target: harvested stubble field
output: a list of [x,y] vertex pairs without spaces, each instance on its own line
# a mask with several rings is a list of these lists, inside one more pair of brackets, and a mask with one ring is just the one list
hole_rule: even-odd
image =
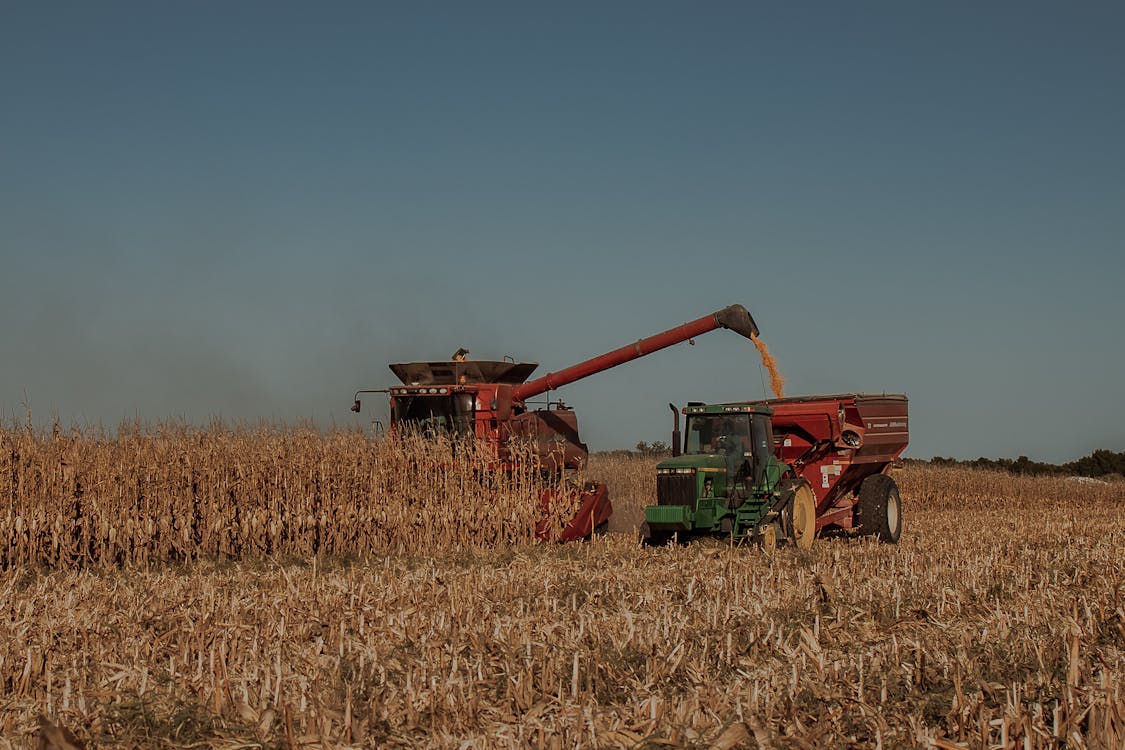
[[657,549],[641,549],[631,531],[651,493],[654,461],[596,457],[589,473],[610,483],[616,507],[615,532],[589,543],[559,546],[530,543],[522,504],[535,495],[531,479],[510,491],[439,461],[409,460],[350,433],[232,431],[214,427],[201,432],[170,428],[109,439],[80,434],[41,436],[10,429],[0,437],[0,538],[6,554],[0,588],[0,747],[34,747],[38,712],[58,719],[91,747],[774,747],[1122,747],[1125,725],[1125,484],[1092,484],[913,466],[898,474],[907,516],[898,546],[848,539],[820,539],[812,551],[780,550],[773,554],[711,542]]

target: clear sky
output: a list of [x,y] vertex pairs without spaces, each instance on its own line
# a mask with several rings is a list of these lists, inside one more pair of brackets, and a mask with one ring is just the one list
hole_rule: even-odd
[[[1014,456],[1067,461],[1099,447],[1125,451],[1125,43],[1125,5],[1118,3],[509,3],[4,2],[0,17],[0,408],[11,419],[29,402],[38,418],[114,426],[123,418],[312,420],[321,425],[367,422],[348,411],[353,390],[393,383],[386,362],[445,358],[462,345],[476,357],[538,360],[543,374],[738,301],[751,309],[794,394],[856,390],[906,392],[911,398],[911,456]],[[577,408],[584,438],[594,450],[669,438],[669,402],[762,398],[760,362],[749,341],[721,331],[567,387],[560,395]]]

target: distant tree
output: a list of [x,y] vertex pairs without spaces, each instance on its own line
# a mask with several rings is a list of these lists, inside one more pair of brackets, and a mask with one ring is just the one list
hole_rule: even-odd
[[1108,450],[1101,449],[1093,451],[1090,455],[1064,465],[1065,469],[1070,473],[1086,476],[1097,477],[1109,474],[1125,474],[1125,452],[1116,453]]
[[1005,458],[993,459],[983,457],[965,461],[937,456],[933,457],[929,463],[936,466],[961,466],[988,470],[1001,471],[1030,476],[1046,476],[1073,475],[1093,477],[1125,474],[1125,453],[1099,449],[1084,457],[1061,465],[1034,461],[1025,456],[1020,456],[1014,460]]
[[637,443],[635,449],[637,453],[644,457],[656,457],[668,455],[672,452],[669,446],[662,441],[655,441],[650,444],[643,440]]

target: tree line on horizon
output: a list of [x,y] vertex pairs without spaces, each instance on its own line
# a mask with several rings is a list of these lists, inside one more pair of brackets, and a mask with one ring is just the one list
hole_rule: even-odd
[[936,456],[927,461],[922,459],[904,459],[905,463],[927,464],[938,466],[953,466],[1002,471],[1015,474],[1033,476],[1081,476],[1093,478],[1106,477],[1114,475],[1125,476],[1125,452],[1115,452],[1099,448],[1088,455],[1070,462],[1059,464],[1035,461],[1021,455],[1015,459],[1000,458],[992,459],[983,457],[965,460]]
[[[1113,476],[1125,476],[1125,451],[1120,452],[1098,449],[1088,455],[1070,462],[1059,464],[1035,461],[1021,455],[1015,459],[997,458],[958,459],[950,457],[935,456],[929,460],[910,458],[903,459],[904,464],[914,464],[984,469],[1028,476],[1081,476],[1093,478]],[[663,441],[646,442],[641,440],[632,450],[626,449],[601,452],[610,455],[630,455],[647,458],[671,456],[671,448]]]

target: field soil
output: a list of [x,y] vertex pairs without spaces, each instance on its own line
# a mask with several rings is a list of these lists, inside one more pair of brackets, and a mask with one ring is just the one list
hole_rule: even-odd
[[851,538],[818,539],[812,550],[779,549],[772,554],[711,539],[661,548],[641,548],[634,531],[653,492],[654,460],[595,457],[588,474],[609,483],[616,510],[610,533],[585,544],[536,544],[499,526],[472,545],[441,545],[431,537],[343,554],[204,554],[112,564],[14,561],[16,537],[0,577],[0,748],[43,747],[40,713],[90,748],[239,748],[435,747],[440,748],[898,748],[1122,748],[1125,730],[1125,486],[914,466],[895,474],[904,499],[904,531],[898,546]]

